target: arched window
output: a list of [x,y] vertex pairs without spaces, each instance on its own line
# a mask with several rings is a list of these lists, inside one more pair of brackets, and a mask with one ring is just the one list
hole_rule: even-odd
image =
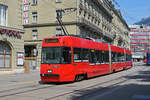
[[6,43],[2,42],[0,42],[0,68],[10,68],[11,66],[11,50],[10,46]]

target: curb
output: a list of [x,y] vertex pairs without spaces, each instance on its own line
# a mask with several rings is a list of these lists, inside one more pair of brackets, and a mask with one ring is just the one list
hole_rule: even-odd
[[12,71],[9,72],[0,72],[0,76],[4,76],[16,74]]
[[13,69],[15,70],[7,71],[0,71],[0,76],[4,76],[16,74],[20,73],[24,73],[24,69]]
[[40,69],[32,70],[31,69],[29,73],[25,73],[25,70],[23,69],[14,69],[16,70],[6,71],[0,71],[0,76],[5,76],[17,74],[29,74],[33,72],[40,71]]

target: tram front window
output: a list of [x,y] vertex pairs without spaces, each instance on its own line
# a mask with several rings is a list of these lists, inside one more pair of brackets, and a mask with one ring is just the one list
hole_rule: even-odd
[[71,62],[71,49],[68,47],[45,47],[43,48],[42,49],[42,64],[70,64]]

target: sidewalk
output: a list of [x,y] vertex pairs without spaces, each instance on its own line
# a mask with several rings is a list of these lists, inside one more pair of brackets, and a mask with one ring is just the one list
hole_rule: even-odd
[[[23,69],[14,69],[12,70],[0,70],[0,76],[5,76],[9,75],[18,74],[25,73],[25,70]],[[30,69],[30,73],[35,71],[39,71],[39,68],[36,69],[32,70],[34,69]]]

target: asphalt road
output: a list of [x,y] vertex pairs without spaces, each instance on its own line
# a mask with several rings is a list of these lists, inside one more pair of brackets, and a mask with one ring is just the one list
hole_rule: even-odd
[[40,77],[39,76],[39,71],[35,71],[29,74],[19,74],[3,76],[0,76],[0,100],[150,100],[150,67],[148,66],[143,65],[143,63],[136,63],[133,65],[135,66],[130,69],[111,74],[94,78],[78,82],[72,83],[57,84],[53,83],[43,84],[39,84]]

